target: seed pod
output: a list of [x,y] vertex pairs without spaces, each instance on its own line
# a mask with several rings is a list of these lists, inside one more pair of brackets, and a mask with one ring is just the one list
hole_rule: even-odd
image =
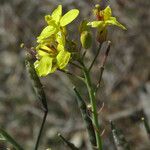
[[32,58],[31,54],[28,53],[26,56],[25,62],[27,71],[28,71],[30,78],[31,79],[34,90],[37,97],[40,101],[43,106],[44,111],[47,111],[47,103],[45,93],[43,89],[43,87],[42,83],[41,83],[39,78],[35,70],[33,62],[33,58]]
[[88,31],[83,31],[81,34],[80,40],[83,48],[87,49],[91,47],[92,43],[92,37],[90,32]]

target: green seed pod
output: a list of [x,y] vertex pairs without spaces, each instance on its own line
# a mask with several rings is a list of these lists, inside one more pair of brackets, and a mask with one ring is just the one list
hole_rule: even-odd
[[92,37],[90,32],[88,31],[84,31],[81,33],[80,40],[83,48],[87,49],[91,47],[92,43]]

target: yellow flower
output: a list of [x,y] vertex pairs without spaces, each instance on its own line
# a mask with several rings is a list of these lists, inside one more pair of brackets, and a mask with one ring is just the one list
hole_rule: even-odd
[[45,17],[45,21],[47,22],[48,26],[45,27],[41,33],[39,37],[37,37],[37,42],[40,43],[45,39],[49,38],[50,36],[55,34],[59,32],[60,30],[64,35],[66,34],[65,31],[65,26],[72,22],[78,15],[79,14],[79,10],[75,9],[73,9],[67,12],[66,14],[62,16],[62,5],[59,5],[52,13],[52,15],[46,15]]
[[99,32],[106,29],[106,27],[113,25],[117,26],[123,29],[123,30],[127,30],[126,29],[122,24],[118,22],[116,18],[112,16],[112,11],[110,7],[108,5],[104,10],[100,10],[100,6],[98,5],[96,5],[96,8],[94,10],[94,14],[96,15],[97,19],[97,21],[90,22],[86,25],[88,25],[94,28],[98,28],[99,30]]
[[36,70],[38,75],[41,76],[45,76],[56,71],[56,69],[64,69],[67,65],[71,57],[71,53],[66,48],[66,31],[65,26],[71,22],[78,16],[79,12],[77,9],[75,9],[71,10],[64,15],[62,17],[62,6],[60,5],[53,11],[52,15],[46,15],[45,18],[46,23],[47,21],[48,26],[43,29],[39,37],[37,37],[38,46],[36,47],[37,55],[37,60],[34,64]]

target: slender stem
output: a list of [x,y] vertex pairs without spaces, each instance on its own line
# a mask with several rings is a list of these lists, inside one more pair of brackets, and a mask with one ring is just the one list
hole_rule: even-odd
[[42,122],[38,136],[36,143],[35,148],[34,150],[38,150],[38,148],[40,140],[44,126],[46,119],[48,111],[49,110],[45,110],[44,113],[43,121]]
[[98,150],[102,150],[103,149],[102,146],[102,142],[99,132],[98,132],[99,130],[98,114],[97,113],[96,100],[93,87],[92,85],[90,76],[89,71],[85,66],[84,69],[84,74],[86,81],[86,83],[90,99],[90,101],[92,108],[92,115],[93,123],[96,128],[98,131],[96,131],[95,132],[96,136],[97,146]]
[[80,69],[81,69],[83,68],[79,65],[75,63],[71,62],[69,62],[70,64]]
[[70,142],[59,133],[58,134],[58,135],[67,146],[72,150],[79,150],[79,148],[77,148],[74,144]]
[[99,54],[101,49],[102,44],[100,44],[97,51],[95,56],[89,68],[89,72],[91,70]]
[[142,120],[144,124],[145,128],[149,138],[150,140],[150,126],[147,119],[143,117]]
[[73,76],[82,81],[85,82],[84,78],[83,78],[72,73],[68,71],[60,69],[57,70],[61,72],[62,72],[68,75]]
[[105,66],[107,59],[110,49],[110,45],[111,43],[112,42],[108,41],[108,44],[104,55],[100,69],[100,73],[97,85],[96,84],[95,94],[100,86],[100,82],[101,84],[102,77],[105,67]]

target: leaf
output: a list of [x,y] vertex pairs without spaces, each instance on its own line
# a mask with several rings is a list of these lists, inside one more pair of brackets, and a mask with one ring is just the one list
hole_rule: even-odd
[[90,22],[86,25],[92,26],[91,27],[95,28],[103,26],[104,22],[102,21],[92,21],[94,22]]
[[6,140],[2,134],[0,132],[0,141],[5,141]]
[[63,16],[62,17],[60,21],[60,26],[63,26],[61,27],[65,26],[70,23],[78,16],[79,12],[79,10],[75,9],[73,9],[68,12]]
[[123,29],[123,30],[127,30],[125,26],[124,26],[120,23],[117,21],[115,17],[110,17],[109,20],[108,20],[105,22],[107,27],[107,25],[114,25],[119,27]]
[[0,129],[0,133],[5,139],[6,140],[12,144],[16,150],[23,150],[23,149],[11,136],[5,131],[1,128]]
[[59,21],[62,15],[62,5],[59,5],[53,12],[51,16],[52,16],[53,20],[57,21],[55,22],[59,22]]
[[51,36],[52,34],[56,33],[57,29],[56,27],[50,25],[46,27],[42,30],[42,31],[39,37],[37,37],[37,41],[38,43],[42,42],[42,40],[47,38]]
[[39,77],[40,76],[45,76],[49,74],[50,73],[51,73],[52,68],[52,64],[53,58],[46,56],[42,57],[39,61],[38,59],[34,64],[34,66]]
[[108,5],[104,10],[104,20],[107,20],[112,16],[112,12],[110,7]]
[[57,58],[57,63],[59,68],[61,69],[65,68],[68,63],[70,59],[71,53],[67,51],[63,50],[59,52],[59,55],[58,53],[56,60]]

